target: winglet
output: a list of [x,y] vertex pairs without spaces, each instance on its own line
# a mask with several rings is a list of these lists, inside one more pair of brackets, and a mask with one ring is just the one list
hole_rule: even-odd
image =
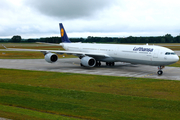
[[60,31],[62,42],[63,43],[71,43],[71,42],[68,37],[62,23],[59,23]]
[[2,44],[2,46],[6,49],[8,48]]

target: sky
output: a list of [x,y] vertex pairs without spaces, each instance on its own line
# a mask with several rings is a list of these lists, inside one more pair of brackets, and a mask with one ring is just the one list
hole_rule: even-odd
[[170,34],[174,36],[180,35],[180,1],[176,0],[0,0],[0,38],[10,38],[15,35],[19,35],[23,38],[32,38],[49,37],[60,36],[59,23],[63,23],[66,31],[69,37],[80,37],[87,38],[88,36],[105,37],[117,37],[140,36],[162,36],[166,34]]

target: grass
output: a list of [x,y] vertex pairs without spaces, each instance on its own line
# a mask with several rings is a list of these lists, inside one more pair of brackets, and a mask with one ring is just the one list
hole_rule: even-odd
[[86,75],[67,73],[46,72],[32,71],[16,70],[0,69],[0,116],[7,118],[14,119],[21,117],[32,119],[36,118],[39,119],[98,119],[106,120],[113,119],[180,119],[180,99],[179,92],[180,83],[179,81],[161,80],[142,78],[114,77],[106,76],[90,75]]
[[37,111],[26,109],[18,107],[4,105],[0,105],[0,116],[5,118],[9,118],[7,117],[20,120],[29,119],[44,120],[48,119],[51,120],[58,120],[56,119],[63,120],[77,120],[79,119],[67,117],[53,114],[49,113],[45,113]]
[[163,46],[175,51],[179,51],[180,50],[180,46]]

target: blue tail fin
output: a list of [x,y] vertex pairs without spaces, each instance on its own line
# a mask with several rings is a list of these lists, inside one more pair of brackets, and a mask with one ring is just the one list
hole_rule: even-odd
[[71,43],[71,41],[69,40],[65,30],[62,23],[59,23],[60,28],[60,32],[62,41],[62,43]]

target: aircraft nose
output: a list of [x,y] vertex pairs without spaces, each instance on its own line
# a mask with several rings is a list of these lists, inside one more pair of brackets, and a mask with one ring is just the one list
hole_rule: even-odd
[[174,57],[174,60],[175,62],[179,61],[179,58],[176,54],[176,57]]

